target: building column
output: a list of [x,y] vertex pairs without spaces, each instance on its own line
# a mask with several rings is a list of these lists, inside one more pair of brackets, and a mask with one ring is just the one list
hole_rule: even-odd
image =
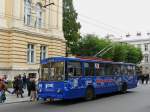
[[5,9],[5,0],[0,0],[0,27],[6,27],[5,12],[6,14]]
[[53,29],[57,29],[57,12],[58,6],[57,1],[59,0],[53,0],[54,4],[57,4],[55,5],[50,5],[50,28]]
[[36,64],[39,64],[40,62],[40,47],[41,45],[40,44],[36,44],[35,50],[36,52],[35,51],[36,59]]
[[63,4],[62,0],[58,0],[58,7],[59,5],[58,10],[58,15],[57,13],[58,17],[58,28],[61,32],[62,31],[63,19]]
[[12,26],[15,27],[20,27],[20,26],[23,21],[23,19],[21,17],[21,10],[22,6],[21,8],[21,3],[25,1],[23,0],[14,0],[12,7],[13,10],[12,15],[13,16],[12,19],[13,17],[12,22]]

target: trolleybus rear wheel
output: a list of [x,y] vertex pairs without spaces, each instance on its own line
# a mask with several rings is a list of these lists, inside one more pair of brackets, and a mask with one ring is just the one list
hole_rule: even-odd
[[94,99],[95,96],[94,91],[92,87],[88,87],[86,91],[86,95],[85,98],[86,100],[90,100]]
[[127,91],[127,84],[125,83],[123,83],[121,87],[121,93],[126,93]]

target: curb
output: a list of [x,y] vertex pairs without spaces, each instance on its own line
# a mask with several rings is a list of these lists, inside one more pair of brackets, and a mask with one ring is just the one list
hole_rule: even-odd
[[31,100],[25,100],[23,101],[19,101],[9,102],[5,102],[1,104],[0,105],[11,104],[15,104],[20,103],[29,102]]

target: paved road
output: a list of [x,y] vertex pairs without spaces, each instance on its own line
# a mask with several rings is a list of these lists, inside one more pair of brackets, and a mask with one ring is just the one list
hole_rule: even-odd
[[129,91],[128,92],[127,94],[115,94],[99,96],[96,100],[86,102],[81,99],[70,101],[59,101],[52,103],[39,103],[29,102],[23,103],[17,104],[19,103],[14,104],[10,104],[0,105],[0,112],[150,112],[150,85],[141,85],[137,88]]

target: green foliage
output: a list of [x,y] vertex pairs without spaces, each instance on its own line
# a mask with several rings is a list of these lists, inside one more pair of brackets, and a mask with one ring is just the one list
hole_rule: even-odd
[[143,57],[142,53],[140,49],[135,47],[132,45],[128,45],[126,49],[127,49],[127,51],[126,62],[133,63],[140,63],[140,61],[141,61]]
[[114,61],[120,62],[136,63],[140,63],[140,62],[142,59],[143,58],[142,53],[140,49],[128,44],[124,43],[111,42],[110,40],[106,39],[101,39],[97,36],[92,34],[87,34],[89,35],[86,35],[81,39],[77,42],[75,43],[70,46],[71,50],[71,53],[75,55],[84,56],[93,56],[100,51],[105,48],[111,48],[108,51],[101,55],[101,54],[96,56],[99,57],[104,58],[111,59]]
[[125,62],[126,60],[127,52],[127,48],[126,50],[127,45],[122,43],[115,43],[115,45],[113,47],[113,56],[112,60],[115,61],[121,61]]
[[63,29],[65,38],[67,41],[67,45],[69,48],[71,44],[69,43],[76,43],[81,37],[79,31],[81,27],[80,23],[78,22],[77,21],[77,17],[78,15],[75,10],[73,4],[73,0],[63,0]]
[[[71,52],[76,55],[88,56],[92,56],[96,54],[98,52],[103,48],[110,44],[110,41],[102,39],[101,38],[101,42],[98,37],[99,36],[89,34],[87,35],[81,39],[76,43],[71,46]],[[108,56],[104,56],[106,57],[110,57],[110,55],[106,55]]]

